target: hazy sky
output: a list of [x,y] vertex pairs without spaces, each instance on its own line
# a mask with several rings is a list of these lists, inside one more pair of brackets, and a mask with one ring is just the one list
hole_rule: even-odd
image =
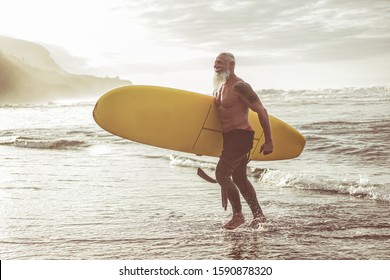
[[191,1],[161,0],[0,0],[0,35],[9,36],[50,45],[54,56],[61,66],[69,71],[104,76],[119,76],[130,80],[136,84],[149,84],[167,86],[197,91],[211,91],[214,59],[220,51],[229,51],[235,54],[237,61],[236,73],[256,89],[269,88],[312,88],[383,85],[390,85],[390,0],[240,0],[197,0]]

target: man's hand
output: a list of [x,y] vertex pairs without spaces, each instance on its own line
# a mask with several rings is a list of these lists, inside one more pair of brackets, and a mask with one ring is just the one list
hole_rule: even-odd
[[264,155],[268,155],[272,153],[274,148],[273,145],[272,141],[270,142],[266,142],[262,145],[260,149],[260,153],[263,153]]

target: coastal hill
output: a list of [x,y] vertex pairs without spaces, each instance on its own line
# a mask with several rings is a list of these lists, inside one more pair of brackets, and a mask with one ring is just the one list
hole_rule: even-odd
[[52,101],[58,99],[73,99],[89,97],[97,97],[111,89],[117,87],[131,84],[131,82],[117,78],[101,78],[88,75],[78,75],[69,73],[63,70],[52,58],[48,50],[42,46],[38,44],[8,37],[0,36],[0,104],[9,103],[18,103],[41,102]]

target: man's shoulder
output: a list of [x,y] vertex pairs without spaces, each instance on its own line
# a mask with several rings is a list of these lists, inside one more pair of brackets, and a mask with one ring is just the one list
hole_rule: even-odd
[[240,79],[236,81],[233,86],[234,90],[238,92],[239,93],[244,93],[248,91],[252,91],[252,88],[249,83],[248,83],[241,79]]
[[237,81],[234,86],[234,90],[236,93],[240,98],[250,102],[251,103],[256,101],[260,99],[259,98],[255,92],[250,85],[250,84],[242,80],[241,81]]

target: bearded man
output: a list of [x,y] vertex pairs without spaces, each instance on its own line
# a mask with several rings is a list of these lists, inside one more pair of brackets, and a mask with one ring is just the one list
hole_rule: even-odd
[[265,143],[261,146],[260,153],[267,155],[273,152],[273,144],[269,119],[267,111],[250,85],[235,75],[234,71],[235,67],[235,57],[230,53],[222,52],[216,59],[214,65],[215,74],[214,79],[214,99],[220,119],[223,136],[223,150],[216,168],[216,179],[221,187],[222,201],[222,206],[226,211],[228,199],[232,207],[233,215],[231,220],[223,227],[230,230],[236,228],[243,224],[245,221],[240,200],[240,193],[248,204],[254,217],[249,226],[255,227],[265,221],[265,217],[259,204],[255,190],[247,177],[247,165],[249,158],[249,154],[253,146],[254,132],[248,119],[249,109],[257,113],[259,121],[264,131]]

